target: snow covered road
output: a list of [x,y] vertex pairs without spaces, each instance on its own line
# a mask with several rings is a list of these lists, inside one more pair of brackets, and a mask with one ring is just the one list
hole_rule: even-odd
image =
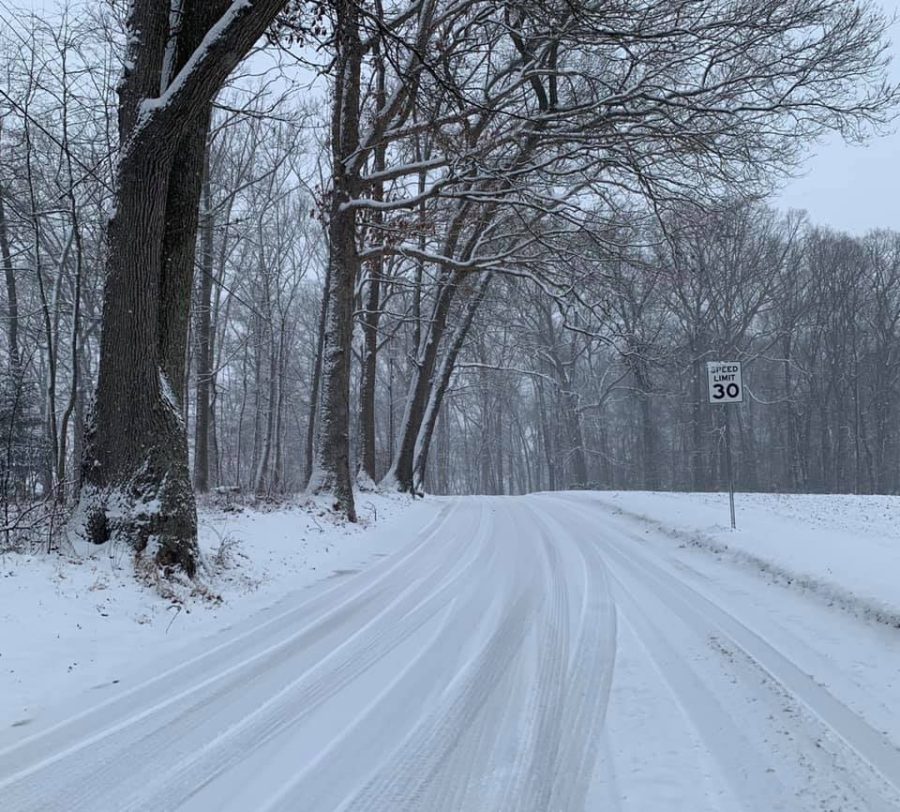
[[430,519],[401,550],[360,571],[343,572],[212,639],[176,665],[147,666],[141,681],[107,687],[75,709],[0,732],[0,809],[10,812],[161,810],[420,810],[427,812],[590,810],[723,810],[899,810],[900,802],[900,630],[855,619],[698,550],[684,549],[648,524],[614,512],[591,493],[434,501]]

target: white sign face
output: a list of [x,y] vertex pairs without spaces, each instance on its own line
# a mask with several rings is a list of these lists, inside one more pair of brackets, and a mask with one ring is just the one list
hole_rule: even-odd
[[707,362],[708,383],[709,391],[709,403],[714,404],[725,404],[743,401],[743,392],[741,362],[718,362]]

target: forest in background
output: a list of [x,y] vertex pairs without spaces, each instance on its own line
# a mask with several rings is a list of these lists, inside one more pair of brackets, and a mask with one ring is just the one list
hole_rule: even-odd
[[[134,3],[130,13],[166,21],[154,63],[144,65],[124,3],[64,7],[50,20],[20,14],[0,2],[0,260],[5,278],[0,303],[0,495],[5,543],[41,531],[89,498],[104,505],[89,533],[104,541],[121,514],[133,513],[141,550],[149,534],[191,536],[192,490],[276,498],[308,488],[329,490],[352,519],[347,483],[441,493],[511,493],[564,488],[720,489],[725,483],[722,412],[707,405],[705,363],[719,358],[744,362],[745,402],[732,412],[738,488],[746,490],[882,493],[900,492],[900,232],[842,235],[766,205],[774,183],[799,165],[810,139],[830,129],[857,138],[891,121],[898,90],[884,83],[884,19],[874,7],[826,0],[626,3],[597,12],[590,4],[421,2],[406,6],[343,2],[246,4],[264,40],[244,34],[243,64],[222,68],[177,115],[191,121],[153,161],[185,161],[156,186],[150,163],[130,170],[136,144],[211,51],[208,31],[235,11],[228,2],[208,4],[205,21],[161,15],[159,2]],[[190,307],[161,308],[149,358],[138,334],[145,291]],[[145,238],[156,221],[121,223],[129,208],[166,213],[159,252]],[[116,386],[94,403],[102,364],[123,348]],[[164,531],[148,517],[171,497],[187,519]],[[123,377],[146,363],[159,390],[137,411],[148,384]],[[163,269],[151,285],[137,272],[114,287],[152,254]],[[183,467],[192,486],[172,497],[167,476]],[[127,463],[109,461],[133,441],[137,450]],[[175,255],[188,269],[178,277],[165,269]],[[127,494],[127,506],[110,507],[115,489]],[[170,136],[154,136],[139,159]]]

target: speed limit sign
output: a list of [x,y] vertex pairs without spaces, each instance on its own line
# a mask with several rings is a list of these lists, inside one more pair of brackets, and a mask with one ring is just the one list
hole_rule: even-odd
[[[740,362],[715,361],[707,363],[709,404],[725,405],[743,402],[742,368]],[[732,531],[736,528],[736,517],[734,497],[735,486],[730,421],[730,410],[725,408],[723,429],[725,444],[727,476],[728,474],[730,518]]]
[[743,402],[742,371],[740,362],[717,362],[707,362],[709,400],[710,404],[725,404]]

